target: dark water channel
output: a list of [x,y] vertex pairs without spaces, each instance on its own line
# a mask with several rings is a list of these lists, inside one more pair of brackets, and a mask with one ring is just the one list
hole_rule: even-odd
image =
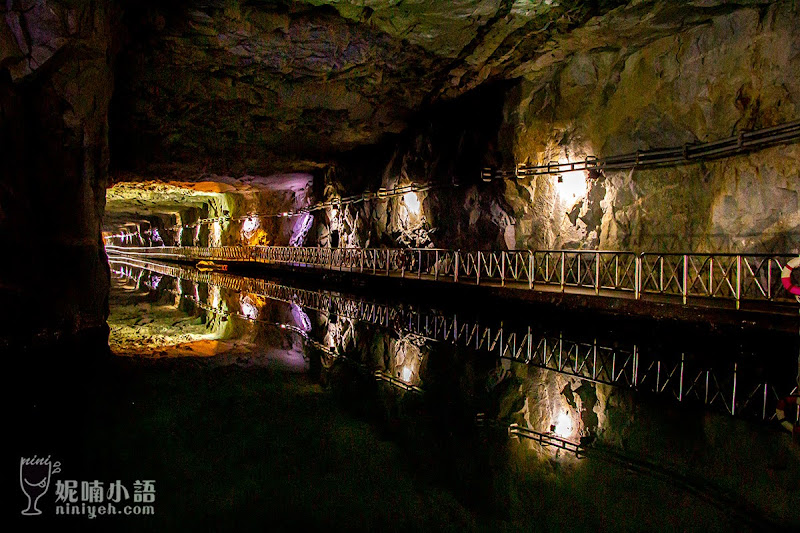
[[473,307],[359,296],[288,282],[197,270],[192,267],[112,259],[111,346],[116,355],[115,375],[97,386],[109,396],[91,406],[77,432],[93,452],[82,460],[99,479],[144,476],[157,480],[158,498],[154,517],[95,518],[116,521],[116,526],[165,530],[526,530],[551,531],[800,529],[800,448],[775,417],[778,401],[796,391],[797,337],[774,334],[704,334],[700,328],[684,329],[505,310],[486,301]]

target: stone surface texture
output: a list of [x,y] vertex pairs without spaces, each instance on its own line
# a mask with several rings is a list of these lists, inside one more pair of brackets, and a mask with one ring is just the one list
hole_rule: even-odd
[[[40,331],[74,331],[103,325],[108,284],[100,238],[105,189],[110,181],[221,182],[268,178],[277,183],[296,172],[309,172],[315,181],[301,201],[291,193],[258,200],[258,192],[186,210],[185,219],[227,210],[237,215],[412,183],[460,187],[420,193],[418,209],[399,198],[315,214],[307,239],[312,244],[518,248],[611,248],[633,250],[797,251],[800,226],[797,144],[715,161],[668,168],[606,173],[584,187],[582,175],[483,184],[479,169],[607,155],[716,139],[798,118],[800,91],[800,17],[796,0],[634,0],[459,0],[455,2],[322,0],[259,2],[224,0],[143,1],[9,0],[0,7],[0,92],[4,182],[0,192],[0,233],[5,246],[20,246],[25,259],[3,267],[3,290],[33,314],[43,314]],[[45,295],[25,296],[25,289],[48,275],[45,265],[65,256],[70,269],[58,283],[70,288],[39,313]],[[297,242],[309,220],[292,220],[246,242]],[[211,228],[215,243],[236,242],[242,228]],[[120,210],[145,221],[155,208]],[[171,213],[160,213],[158,224],[168,224]],[[110,226],[122,224],[122,216],[110,216]]]
[[100,233],[108,178],[108,112],[113,89],[112,56],[112,6],[107,2],[54,2],[8,1],[0,9],[0,151],[0,243],[6,256],[0,268],[0,287],[3,303],[2,328],[4,337],[24,338],[25,343],[53,340],[75,332],[106,329],[109,275]]
[[[778,2],[768,6],[752,6],[712,18],[706,23],[657,40],[639,49],[578,51],[543,80],[541,70],[521,71],[523,80],[507,101],[505,142],[510,145],[515,161],[541,164],[553,160],[581,160],[588,155],[602,157],[727,138],[743,130],[768,127],[796,119],[800,110],[800,14],[797,2]],[[800,153],[796,144],[714,161],[666,168],[608,172],[599,180],[588,183],[588,191],[575,199],[560,193],[558,184],[541,178],[507,183],[506,195],[519,222],[516,246],[682,251],[792,251],[800,245]]]

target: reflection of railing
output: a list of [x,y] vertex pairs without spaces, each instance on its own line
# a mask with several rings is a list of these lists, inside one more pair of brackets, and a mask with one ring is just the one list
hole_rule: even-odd
[[269,281],[218,272],[203,272],[191,268],[136,259],[115,257],[111,263],[121,263],[172,276],[246,292],[256,293],[281,302],[292,303],[328,315],[335,315],[380,326],[393,327],[429,340],[449,343],[477,350],[487,351],[524,364],[602,384],[635,389],[645,393],[671,397],[677,402],[702,404],[736,416],[773,420],[778,400],[796,393],[789,380],[782,386],[757,378],[751,372],[742,372],[736,363],[726,364],[724,369],[714,369],[703,365],[696,359],[681,354],[671,358],[657,358],[643,354],[636,344],[627,347],[609,346],[597,341],[588,342],[566,339],[563,335],[508,328],[501,325],[495,327],[432,311],[372,302],[324,291],[316,291],[294,288]]
[[580,444],[560,437],[551,432],[547,433],[537,431],[531,428],[514,423],[507,425],[497,420],[491,419],[486,419],[485,413],[478,413],[476,416],[476,426],[481,427],[504,431],[511,437],[523,438],[534,441],[543,447],[551,447],[573,453],[579,458],[585,451]]
[[738,309],[742,302],[793,302],[795,298],[783,288],[780,279],[781,269],[794,256],[790,254],[667,254],[596,251],[539,250],[535,251],[468,251],[437,249],[372,249],[350,248],[254,247],[231,246],[212,248],[186,247],[107,247],[110,253],[165,259],[239,261],[315,268],[442,281],[509,286],[520,288],[558,287],[562,291],[574,289],[637,299],[652,299],[703,305],[724,305],[726,301]]
[[372,373],[376,380],[386,382],[400,389],[411,392],[418,393],[423,393],[424,391],[419,387],[402,380],[402,379],[395,377],[386,372],[380,370],[376,370]]

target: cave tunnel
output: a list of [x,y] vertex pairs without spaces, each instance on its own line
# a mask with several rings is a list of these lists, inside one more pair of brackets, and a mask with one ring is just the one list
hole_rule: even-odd
[[5,374],[11,427],[9,523],[18,530],[192,530],[725,531],[800,531],[800,318],[800,3],[796,0],[427,0],[179,0],[7,0],[0,25],[0,352],[12,366]]

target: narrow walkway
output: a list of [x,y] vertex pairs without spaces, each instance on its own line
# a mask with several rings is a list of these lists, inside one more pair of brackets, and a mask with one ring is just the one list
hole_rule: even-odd
[[488,288],[539,293],[544,296],[566,295],[671,305],[698,309],[742,310],[775,315],[798,316],[797,300],[785,290],[781,282],[781,270],[794,254],[667,254],[596,251],[470,251],[435,249],[388,249],[269,247],[127,247],[107,246],[108,253],[129,256],[188,261],[216,261],[230,263],[256,263],[296,269],[332,271],[400,279],[413,279],[431,282],[483,286]]

